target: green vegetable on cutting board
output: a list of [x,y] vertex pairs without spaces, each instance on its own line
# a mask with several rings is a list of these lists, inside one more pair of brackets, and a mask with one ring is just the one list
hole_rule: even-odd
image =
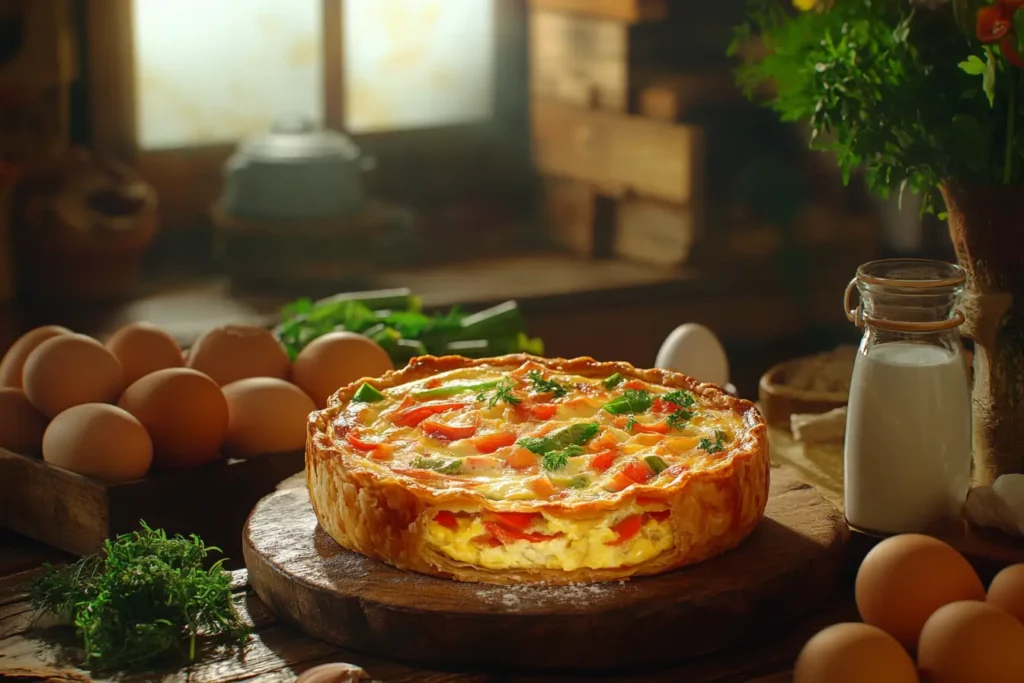
[[141,530],[106,541],[100,554],[85,557],[70,565],[48,567],[29,584],[31,605],[40,610],[50,612],[72,624],[83,643],[87,665],[101,669],[140,669],[184,655],[191,661],[195,660],[197,638],[225,635],[239,644],[244,643],[249,631],[232,604],[231,575],[222,569],[222,560],[204,568],[204,559],[217,548],[205,546],[198,537],[171,537],[140,522]]
[[274,331],[293,361],[304,347],[315,339],[331,332],[345,330],[365,335],[381,346],[399,367],[414,357],[429,354],[442,356],[454,354],[478,358],[517,353],[544,354],[543,341],[527,337],[522,313],[515,301],[506,302],[474,314],[466,314],[457,307],[444,314],[428,315],[421,312],[421,303],[408,289],[344,294],[315,302],[303,298],[282,309],[282,321]]

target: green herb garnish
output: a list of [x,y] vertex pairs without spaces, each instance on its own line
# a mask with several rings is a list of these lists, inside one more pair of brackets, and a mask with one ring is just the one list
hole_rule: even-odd
[[583,446],[597,435],[600,429],[598,423],[576,423],[554,431],[543,437],[523,437],[516,443],[536,454],[541,455],[554,451],[559,451],[572,446]]
[[682,408],[691,408],[696,406],[697,402],[694,396],[688,391],[682,390],[678,390],[666,394],[660,397],[665,401],[672,403]]
[[419,457],[413,460],[411,464],[413,468],[429,470],[444,474],[456,474],[461,470],[462,461],[457,459],[448,461],[441,458],[427,458]]
[[619,373],[614,373],[614,374],[605,379],[602,383],[605,388],[609,389],[613,389],[623,382],[625,378]]
[[661,458],[655,455],[651,455],[644,458],[645,461],[657,475],[659,474],[668,468],[667,463]]
[[544,468],[549,471],[557,471],[567,466],[570,457],[576,457],[584,454],[584,450],[581,446],[575,445],[570,445],[564,449],[546,452],[541,455]]
[[679,409],[668,416],[667,421],[668,426],[673,429],[682,429],[686,424],[690,420],[695,416],[694,412]]
[[374,387],[364,382],[359,388],[353,396],[353,401],[367,403],[375,403],[384,400],[384,395]]
[[709,438],[701,438],[698,447],[703,450],[711,454],[722,452],[725,448],[727,437],[726,433],[721,430],[716,430],[715,435],[716,439],[713,443]]
[[631,415],[628,420],[624,428],[626,432],[631,432],[633,429],[637,421],[636,421],[635,417]]
[[534,370],[527,373],[527,378],[533,383],[534,389],[537,393],[552,393],[556,399],[564,396],[568,393],[568,389],[564,386],[555,381],[546,379],[538,371]]
[[[492,408],[502,401],[511,405],[519,404],[522,401],[512,393],[516,386],[516,382],[511,378],[505,378],[493,386],[494,393],[488,401],[488,406]],[[487,400],[486,397],[487,390],[477,393],[477,400]]]
[[413,392],[412,397],[419,399],[428,399],[448,397],[473,392],[481,393],[496,388],[500,383],[499,379],[487,382],[471,384],[453,384],[425,390]]
[[189,661],[195,660],[197,637],[229,635],[239,643],[245,643],[249,631],[237,613],[232,602],[230,574],[222,569],[223,559],[206,568],[203,560],[218,548],[205,546],[197,536],[168,538],[164,531],[152,529],[141,521],[141,530],[106,541],[101,554],[85,557],[71,565],[48,567],[29,586],[31,603],[37,609],[50,612],[72,623],[83,642],[87,665],[109,669],[145,668],[187,653]]
[[651,394],[644,390],[627,389],[622,396],[617,397],[603,406],[605,411],[615,415],[643,413],[650,409],[653,403],[653,398]]

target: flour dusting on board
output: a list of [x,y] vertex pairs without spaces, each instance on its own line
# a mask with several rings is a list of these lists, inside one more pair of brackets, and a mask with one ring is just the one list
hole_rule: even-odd
[[514,586],[488,586],[477,590],[477,597],[485,602],[506,608],[510,612],[531,610],[539,608],[552,608],[583,607],[634,589],[626,580],[612,582],[593,584],[578,583],[565,585],[525,584]]

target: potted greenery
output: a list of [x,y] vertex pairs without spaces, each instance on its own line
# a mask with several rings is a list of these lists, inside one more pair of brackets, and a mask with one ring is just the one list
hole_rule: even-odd
[[909,190],[924,196],[924,210],[946,212],[956,253],[968,279],[965,334],[975,339],[974,433],[976,472],[987,483],[1002,474],[1024,472],[1024,117],[1024,0],[791,0],[752,0],[748,23],[740,27],[732,52],[744,55],[737,78],[751,96],[770,91],[770,103],[785,120],[808,122],[813,147],[833,152],[845,179],[862,172],[868,188],[884,197]]

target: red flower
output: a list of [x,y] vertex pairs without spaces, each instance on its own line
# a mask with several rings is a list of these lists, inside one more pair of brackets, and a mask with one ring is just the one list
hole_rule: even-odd
[[977,36],[982,42],[989,43],[997,42],[1004,38],[1009,33],[1011,26],[1011,19],[1002,5],[990,5],[979,10],[977,18]]
[[1011,64],[1019,68],[1024,68],[1024,58],[1020,53],[1017,46],[1017,40],[1015,36],[1011,34],[1005,36],[1000,43],[1000,48],[1003,55]]

